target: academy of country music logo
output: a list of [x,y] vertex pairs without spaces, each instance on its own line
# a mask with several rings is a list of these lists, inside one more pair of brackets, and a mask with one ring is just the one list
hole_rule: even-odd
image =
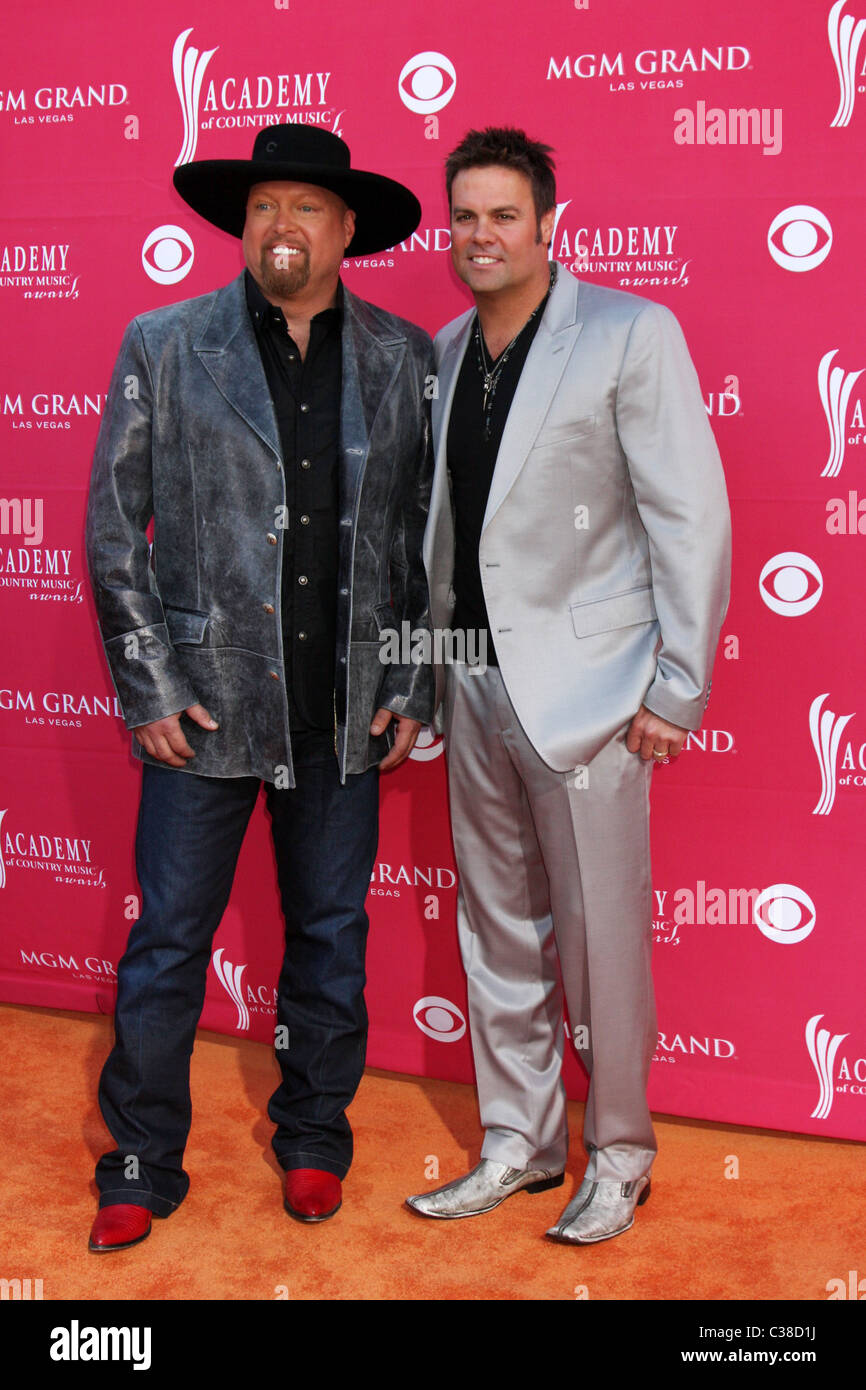
[[819,797],[812,814],[829,815],[833,808],[838,787],[863,789],[866,785],[866,742],[859,743],[849,738],[843,744],[842,737],[855,712],[838,715],[823,703],[829,699],[829,691],[814,698],[809,711],[809,729],[820,772],[821,785]]
[[83,390],[61,391],[40,390],[23,392],[12,387],[0,394],[0,418],[13,430],[35,432],[68,431],[83,420],[93,419],[99,421],[108,396],[104,392]]
[[694,888],[684,887],[673,890],[653,888],[653,940],[660,945],[679,945],[693,933],[681,932],[681,928],[697,926],[728,926],[757,927],[766,938],[778,944],[796,944],[811,934],[816,922],[815,906],[809,895],[795,884],[775,884],[765,889],[712,886],[700,878]]
[[546,71],[546,81],[577,81],[606,80],[612,93],[683,89],[685,77],[701,73],[741,72],[752,67],[749,49],[739,45],[719,45],[714,47],[654,48],[628,53],[623,51],[551,56]]
[[204,50],[189,41],[194,30],[188,27],[178,35],[172,48],[171,65],[183,121],[183,138],[175,163],[181,165],[195,159],[199,130],[259,129],[274,124],[298,123],[319,125],[342,136],[341,123],[345,111],[336,107],[330,91],[332,72],[279,72],[209,76],[208,69],[220,45]]
[[117,82],[102,82],[95,84],[54,85],[14,90],[9,88],[0,89],[0,112],[12,115],[12,124],[16,126],[33,126],[74,122],[77,112],[111,109],[128,103],[128,90],[124,84]]
[[103,888],[107,886],[104,868],[93,861],[92,840],[57,832],[56,827],[49,829],[43,825],[38,828],[12,829],[12,823],[5,820],[9,808],[0,809],[0,888],[6,887],[9,870],[34,871],[51,875],[53,882],[65,886],[81,886]]
[[841,1045],[850,1033],[833,1033],[829,1027],[819,1027],[825,1016],[822,1012],[813,1016],[806,1022],[805,1033],[806,1047],[818,1080],[818,1099],[810,1117],[814,1119],[826,1119],[830,1114],[835,1094],[846,1094],[866,1096],[866,1056],[852,1058],[844,1053],[836,1063]]
[[265,1014],[273,1017],[276,1013],[277,991],[273,985],[254,986],[244,982],[244,975],[248,968],[248,963],[236,965],[225,957],[225,948],[220,947],[213,955],[212,964],[218,979],[235,1006],[238,1014],[236,1026],[237,1031],[249,1031],[251,1014]]
[[[839,349],[835,348],[825,353],[819,361],[817,375],[819,397],[826,420],[829,438],[829,449],[820,477],[834,479],[840,476],[846,457],[846,450],[866,447],[866,421],[863,414],[866,401],[866,367],[850,369],[837,361]],[[842,495],[829,498],[826,503],[825,530],[831,536],[866,536],[866,494],[860,495],[856,488],[847,487]]]
[[565,215],[573,200],[567,199],[556,204],[556,214],[549,257],[564,264],[576,276],[610,275],[617,286],[631,288],[666,285],[683,287],[689,284],[688,270],[693,260],[683,258],[679,235],[681,229],[675,224],[638,224],[618,226],[575,226],[571,218]]
[[856,384],[866,368],[849,370],[836,361],[839,349],[832,349],[821,357],[817,373],[819,397],[826,418],[829,436],[829,453],[820,476],[830,478],[838,477],[844,464],[846,445],[856,446],[866,443],[866,425],[864,421],[864,402],[861,394],[857,393],[852,406],[851,399]]
[[866,19],[855,20],[851,15],[842,13],[849,0],[838,0],[832,6],[828,18],[828,40],[839,83],[839,103],[830,127],[840,127],[849,125],[854,110],[855,92],[863,90],[862,81],[866,74],[866,57],[858,73],[858,62],[860,46],[866,31]]
[[[81,604],[84,600],[83,585],[79,565],[71,547],[43,546],[44,532],[44,504],[42,498],[0,498],[0,591],[17,591],[30,601]],[[7,544],[8,537],[17,539],[18,544]]]
[[0,288],[18,290],[23,298],[29,300],[78,300],[80,274],[74,274],[70,256],[71,244],[22,243],[6,244],[0,248]]

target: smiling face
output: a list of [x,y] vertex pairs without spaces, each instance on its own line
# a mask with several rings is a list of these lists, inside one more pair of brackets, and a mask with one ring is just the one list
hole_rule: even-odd
[[548,245],[553,232],[555,209],[549,209],[538,221],[529,178],[520,171],[497,165],[466,168],[455,176],[451,192],[452,259],[456,272],[475,294],[525,290],[547,284],[549,274]]
[[275,181],[256,185],[249,191],[242,244],[247,267],[264,294],[273,301],[283,303],[302,293],[305,300],[314,301],[334,294],[346,248],[354,235],[355,217],[338,195],[315,185]]

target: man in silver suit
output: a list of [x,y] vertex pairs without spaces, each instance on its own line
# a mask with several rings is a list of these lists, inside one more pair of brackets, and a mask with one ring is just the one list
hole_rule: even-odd
[[446,1186],[407,1199],[415,1213],[453,1219],[487,1212],[518,1190],[534,1192],[562,1184],[567,1154],[566,1101],[561,1076],[563,987],[575,1046],[590,1078],[583,1128],[588,1163],[579,1189],[547,1236],[563,1243],[591,1244],[627,1231],[649,1193],[656,1142],[645,1091],[657,1037],[651,958],[650,780],[654,767],[676,757],[703,717],[729,587],[730,521],[723,472],[685,340],[673,313],[656,302],[582,281],[550,259],[556,200],[551,149],[510,128],[470,132],[446,160],[454,268],[473,294],[475,306],[441,330],[435,342],[438,388],[433,411],[435,475],[424,549],[434,625],[458,631],[475,629],[475,651],[486,640],[486,669],[456,662],[437,670],[437,698],[443,698],[454,846],[460,875],[458,919],[484,1139],[478,1166]]

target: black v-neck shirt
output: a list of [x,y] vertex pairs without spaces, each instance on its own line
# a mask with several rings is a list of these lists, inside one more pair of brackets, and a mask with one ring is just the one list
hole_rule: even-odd
[[[447,439],[447,458],[455,520],[455,561],[453,587],[457,598],[451,626],[454,631],[475,629],[486,634],[486,663],[492,666],[498,665],[482,588],[479,563],[479,544],[488,497],[503,433],[520,376],[546,306],[542,304],[535,316],[522,330],[502,369],[492,401],[490,437],[484,440],[483,379],[479,365],[474,324],[471,330],[453,397]],[[485,343],[486,361],[492,362]],[[483,653],[483,647],[476,645],[474,649]],[[467,638],[467,651],[473,649]]]

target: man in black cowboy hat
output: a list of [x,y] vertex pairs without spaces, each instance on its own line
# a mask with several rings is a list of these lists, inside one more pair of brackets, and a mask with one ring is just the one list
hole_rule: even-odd
[[[322,129],[270,126],[256,137],[252,161],[202,161],[179,167],[173,181],[187,203],[211,222],[242,239],[246,269],[226,288],[139,316],[126,329],[97,443],[87,521],[88,559],[105,650],[144,777],[135,853],[143,906],[119,966],[115,1045],[101,1075],[99,1104],[116,1145],[96,1166],[101,1205],[89,1242],[95,1252],[124,1248],[148,1236],[152,1217],[172,1214],[190,1185],[181,1163],[190,1123],[189,1064],[213,938],[228,900],[240,846],[262,783],[269,809],[286,930],[285,955],[279,979],[275,1044],[282,1079],[269,1104],[276,1156],[285,1173],[285,1207],[301,1221],[320,1221],[337,1211],[353,1145],[346,1111],[363,1073],[367,1023],[364,1001],[365,901],[378,839],[378,771],[399,765],[433,712],[430,668],[379,662],[381,628],[428,625],[428,596],[420,555],[432,467],[424,391],[431,368],[431,341],[420,329],[355,297],[339,283],[343,256],[378,251],[411,235],[421,216],[415,195],[388,178],[352,169],[344,141]],[[154,520],[152,558],[145,531]]]

